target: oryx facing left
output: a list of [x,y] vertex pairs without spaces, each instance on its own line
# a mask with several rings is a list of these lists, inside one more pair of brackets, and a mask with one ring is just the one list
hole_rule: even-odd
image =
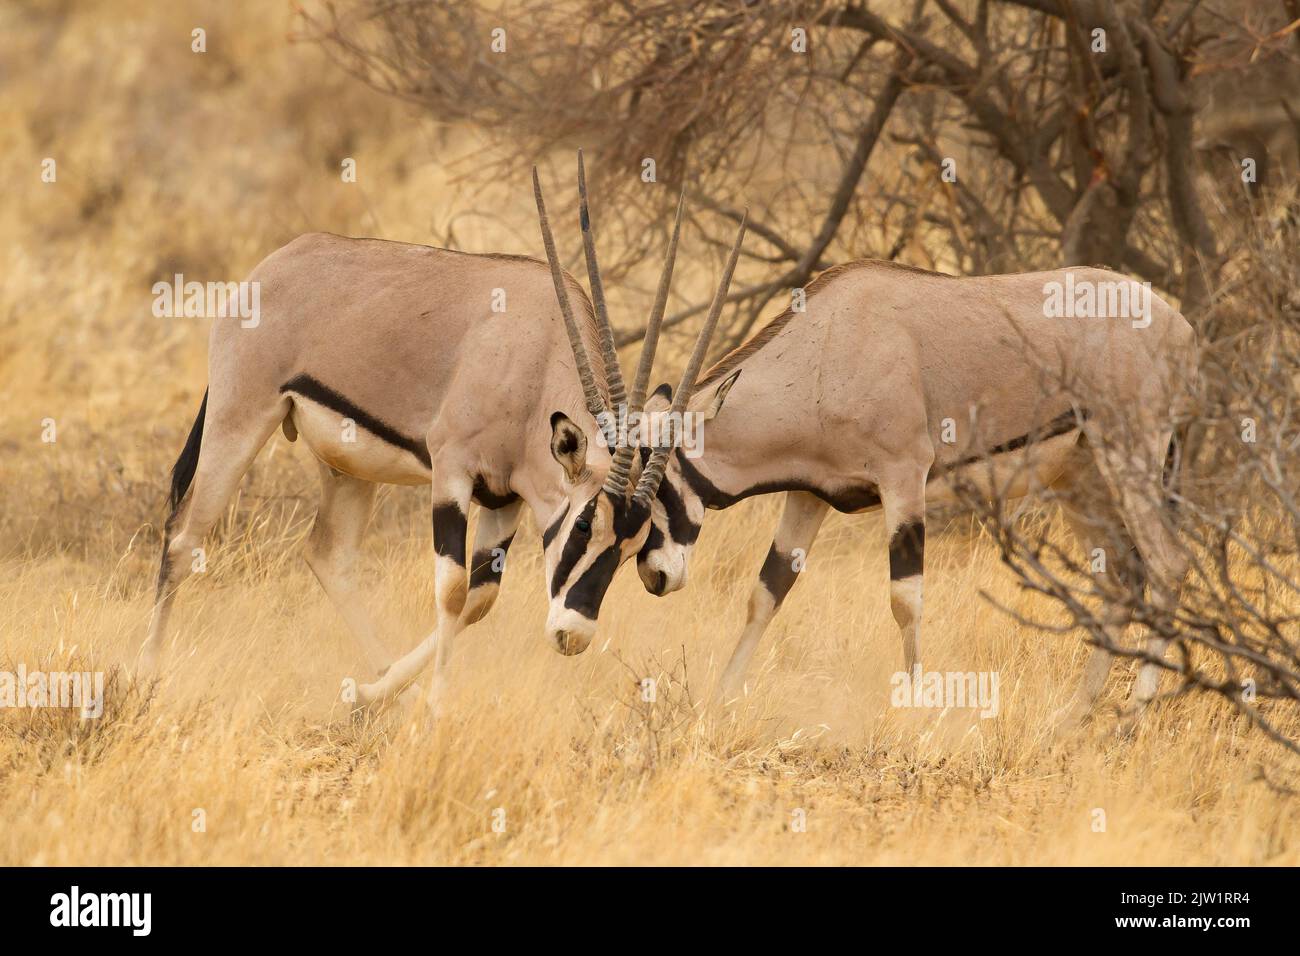
[[[358,689],[362,706],[388,700],[433,663],[432,698],[438,699],[453,636],[488,613],[498,592],[505,557],[526,504],[542,534],[551,607],[546,630],[559,651],[574,654],[591,640],[597,609],[616,568],[644,544],[668,447],[629,489],[641,462],[633,447],[587,442],[587,434],[607,436],[629,402],[616,354],[595,252],[582,158],[578,153],[580,218],[592,298],[559,266],[535,167],[533,184],[548,261],[521,256],[476,255],[412,244],[315,234],[300,237],[264,259],[248,277],[261,288],[261,320],[254,328],[219,320],[210,332],[209,387],[172,474],[170,506],[150,628],[140,654],[140,670],[153,673],[165,644],[169,611],[192,549],[201,545],[260,449],[279,427],[291,441],[300,436],[318,460],[324,495],[307,544],[307,561],[381,678]],[[355,567],[377,484],[431,484],[437,628],[409,653],[393,663],[371,624]],[[672,274],[682,211],[680,202],[629,406],[642,403]],[[581,541],[604,528],[632,528],[607,552],[586,557]],[[695,353],[702,357],[728,289],[730,266],[723,277]],[[473,548],[466,546],[471,502],[481,507]],[[492,310],[504,294],[506,312]]]
[[[1175,460],[1175,423],[1187,419],[1198,358],[1194,330],[1176,308],[1156,295],[1146,299],[1143,317],[1055,313],[1044,304],[1057,287],[1117,288],[1132,282],[1126,276],[1096,268],[959,278],[873,259],[834,266],[808,285],[803,309],[790,308],[714,365],[696,385],[694,356],[686,378],[697,395],[674,393],[671,412],[694,408],[711,418],[704,454],[692,461],[678,448],[655,479],[663,510],[646,519],[652,526],[637,561],[643,582],[653,593],[664,594],[685,584],[687,561],[708,511],[724,509],[755,495],[786,493],[785,511],[752,591],[744,629],[720,683],[720,701],[741,696],[746,668],[766,628],[802,570],[822,521],[831,509],[847,513],[883,510],[887,530],[890,609],[899,629],[906,672],[919,668],[927,507],[979,497],[1003,500],[1058,488],[1080,554],[1113,553],[1100,575],[1110,589],[1148,589],[1157,607],[1173,608],[1190,560],[1171,527],[1165,478]],[[1062,727],[1087,714],[1103,689],[1113,655],[1097,641],[1074,699],[1058,714]],[[1153,632],[1132,696],[1138,710],[1155,696],[1169,634]],[[1102,627],[1112,648],[1121,646],[1126,620],[1122,606],[1108,605],[1102,612]],[[670,400],[658,390],[646,412],[653,420]],[[590,551],[607,550],[612,534],[590,536]],[[960,443],[944,437],[960,423],[965,437]]]

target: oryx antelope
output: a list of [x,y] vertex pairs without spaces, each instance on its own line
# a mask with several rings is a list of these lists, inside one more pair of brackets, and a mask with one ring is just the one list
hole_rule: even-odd
[[[888,541],[891,609],[902,636],[904,662],[909,672],[919,666],[926,507],[954,499],[956,478],[1009,498],[1046,486],[1072,488],[1092,499],[1067,510],[1067,519],[1088,555],[1099,544],[1113,552],[1105,573],[1148,581],[1156,601],[1172,601],[1188,562],[1160,513],[1165,501],[1162,484],[1182,382],[1195,380],[1196,364],[1194,332],[1177,310],[1148,292],[1148,314],[1139,323],[1123,318],[1049,317],[1043,303],[1051,285],[1132,283],[1106,270],[1084,268],[1027,274],[958,278],[870,259],[835,267],[808,285],[805,312],[786,311],[702,376],[690,405],[710,415],[701,458],[674,452],[658,495],[662,505],[638,561],[645,587],[661,595],[684,585],[688,558],[706,511],[720,509],[757,494],[787,492],[783,515],[750,597],[747,622],[720,684],[720,697],[741,693],[745,671],[764,631],[798,576],[796,557],[806,556],[829,509],[852,513],[883,509]],[[1104,685],[1112,656],[1095,647],[1070,711],[1081,716]],[[1154,696],[1159,668],[1147,662],[1133,690],[1139,704]],[[653,417],[669,401],[661,389],[646,410]],[[1112,640],[1118,640],[1119,622],[1113,611],[1105,623]],[[942,433],[949,423],[964,434],[949,444]],[[593,535],[588,547],[603,551],[609,540]],[[1147,649],[1162,654],[1167,642],[1153,638]]]
[[[593,617],[614,570],[644,543],[654,502],[655,470],[642,471],[633,450],[586,440],[627,400],[601,286],[579,153],[580,212],[592,297],[559,267],[536,173],[532,175],[548,262],[521,256],[474,255],[418,245],[316,234],[300,237],[263,260],[248,278],[261,289],[261,320],[254,328],[218,321],[211,332],[209,387],[172,476],[171,504],[149,633],[141,652],[141,670],[157,668],[173,597],[192,555],[215,522],[257,453],[277,428],[304,441],[318,460],[324,495],[307,546],[307,561],[381,678],[360,688],[362,704],[386,699],[410,683],[432,661],[435,700],[453,635],[486,615],[497,594],[504,557],[526,505],[543,533],[551,607],[547,631],[559,650],[570,654],[585,647]],[[368,616],[356,569],[357,551],[370,515],[376,483],[431,484],[437,630],[393,665]],[[631,400],[635,406],[643,395],[677,248],[675,227]],[[608,531],[619,543],[589,558],[574,543]],[[610,509],[608,491],[626,487],[635,470],[642,474],[626,509]],[[474,542],[467,547],[467,518],[472,502],[481,508]],[[705,331],[715,325],[729,277],[727,273]],[[504,290],[506,312],[492,311]]]

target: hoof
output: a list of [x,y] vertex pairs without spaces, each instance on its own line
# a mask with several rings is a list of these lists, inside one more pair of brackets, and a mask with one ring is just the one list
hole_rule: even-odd
[[377,695],[372,684],[358,684],[356,688],[356,699],[351,702],[350,716],[353,723],[362,723],[377,712]]
[[1115,740],[1130,742],[1136,738],[1140,724],[1140,713],[1125,714],[1119,721],[1114,731]]

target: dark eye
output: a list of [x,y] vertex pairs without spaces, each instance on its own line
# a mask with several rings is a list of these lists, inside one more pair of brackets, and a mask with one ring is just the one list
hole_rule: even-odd
[[591,525],[589,521],[584,518],[579,517],[575,522],[574,526],[577,531],[583,534],[590,534],[591,530]]

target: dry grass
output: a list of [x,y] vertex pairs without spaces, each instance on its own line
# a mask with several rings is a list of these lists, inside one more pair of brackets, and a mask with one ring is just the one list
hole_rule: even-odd
[[[288,535],[262,542],[254,532],[225,541],[210,561],[235,567],[226,582],[199,581],[183,596],[177,620],[181,649],[151,701],[127,695],[90,732],[32,711],[10,711],[0,725],[1,861],[8,863],[1081,863],[1296,863],[1296,805],[1252,778],[1277,755],[1222,708],[1183,699],[1162,705],[1131,742],[1109,737],[1110,716],[1064,748],[1048,745],[1045,718],[1064,698],[1082,665],[1078,647],[1024,633],[978,599],[981,584],[1015,602],[990,551],[950,534],[935,548],[927,634],[931,667],[999,671],[1003,712],[993,720],[890,709],[886,691],[899,654],[884,590],[885,565],[875,523],[838,519],[829,528],[760,657],[751,705],[733,725],[682,719],[687,688],[664,677],[681,671],[683,645],[690,696],[707,690],[743,616],[745,595],[775,511],[759,502],[709,525],[699,555],[704,572],[687,592],[661,601],[646,596],[631,573],[622,574],[609,600],[605,644],[576,659],[560,658],[539,639],[544,607],[535,542],[513,557],[502,602],[457,648],[450,720],[430,725],[417,705],[363,727],[353,726],[336,691],[357,664],[345,631],[299,562],[252,560],[255,549],[290,555]],[[7,661],[76,658],[75,669],[108,668],[129,657],[140,637],[148,606],[143,584],[126,597],[103,588],[99,569],[53,558],[5,563],[1,593]],[[422,541],[396,545],[371,566],[393,633],[415,635],[429,619],[429,564]],[[636,676],[660,678],[653,709],[639,702]],[[1106,832],[1092,831],[1094,807],[1106,811]],[[196,808],[206,812],[206,833],[190,830]],[[806,811],[807,832],[791,831],[796,808]],[[497,808],[505,810],[505,833],[491,829]]]
[[[521,533],[497,608],[456,647],[450,718],[431,726],[417,706],[359,728],[349,718],[338,689],[360,664],[343,627],[298,556],[317,492],[306,453],[276,436],[213,538],[208,573],[181,592],[175,622],[177,642],[162,686],[133,690],[116,683],[106,715],[93,723],[46,711],[0,711],[0,864],[568,863],[1155,864],[1300,863],[1298,804],[1256,778],[1279,754],[1219,704],[1185,699],[1162,703],[1131,740],[1113,738],[1110,712],[1065,746],[1048,742],[1045,720],[1075,686],[1085,649],[1021,629],[980,599],[980,589],[1026,609],[987,543],[952,529],[931,548],[925,636],[929,668],[999,672],[1002,712],[993,720],[890,708],[888,679],[902,657],[889,611],[879,519],[833,517],[755,663],[752,698],[734,723],[700,719],[688,703],[706,696],[743,620],[746,597],[777,517],[774,502],[752,501],[708,522],[686,592],[654,600],[627,569],[611,589],[599,642],[578,659],[559,658],[540,638],[545,609],[536,532]],[[7,73],[0,128],[12,172],[0,233],[0,669],[113,669],[131,658],[145,631],[166,470],[184,438],[204,382],[206,326],[149,315],[150,284],[175,272],[236,279],[276,245],[309,228],[426,241],[452,224],[451,211],[506,209],[501,224],[470,214],[452,227],[464,248],[529,249],[527,191],[503,196],[461,188],[423,157],[469,153],[465,135],[433,130],[327,69],[313,49],[283,44],[288,12],[267,19],[264,4],[117,4],[57,15],[54,5],[9,6],[0,16]],[[392,643],[413,643],[433,619],[424,491],[391,491],[382,500],[366,566]],[[339,184],[338,159],[358,157],[362,188]],[[210,33],[207,59],[189,53],[189,30],[201,24]],[[1121,702],[1132,674],[1118,665],[1106,701]],[[638,676],[660,677],[655,706],[639,701]],[[39,160],[58,157],[59,183],[39,182]],[[54,445],[39,440],[45,417],[59,427]],[[1094,809],[1105,810],[1106,832],[1094,832]]]

